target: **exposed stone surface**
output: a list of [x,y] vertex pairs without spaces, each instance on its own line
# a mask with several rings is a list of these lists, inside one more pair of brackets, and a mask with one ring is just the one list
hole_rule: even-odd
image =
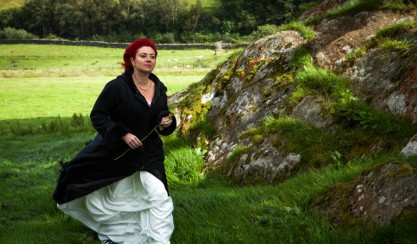
[[417,135],[415,135],[403,149],[402,148],[401,154],[405,156],[405,157],[409,157],[416,156],[417,154]]
[[[278,118],[285,114],[306,122],[313,127],[331,131],[335,122],[329,113],[324,111],[323,99],[319,96],[309,95],[288,104],[288,98],[292,96],[297,85],[288,73],[292,71],[291,62],[297,52],[307,46],[317,68],[328,70],[353,82],[353,97],[371,105],[375,108],[409,120],[417,125],[417,51],[415,47],[405,51],[388,50],[380,47],[369,48],[366,53],[347,65],[345,61],[349,54],[369,41],[381,28],[408,20],[417,20],[417,11],[386,11],[380,10],[340,16],[323,20],[310,27],[315,31],[316,37],[309,41],[296,31],[285,31],[260,39],[251,45],[235,60],[229,60],[205,81],[207,88],[201,98],[201,104],[211,104],[206,118],[213,124],[216,135],[211,141],[207,141],[208,147],[205,170],[210,171],[223,165],[236,148],[249,148],[238,155],[234,163],[227,166],[225,174],[242,185],[263,182],[273,183],[283,180],[302,169],[302,156],[287,149],[285,140],[277,141],[273,134],[265,135],[260,142],[251,136],[242,137],[242,133],[261,126],[265,118],[270,117]],[[416,200],[416,176],[408,166],[392,162],[365,173],[354,185],[339,189],[333,189],[324,201],[325,205],[320,205],[336,224],[345,220],[343,216],[337,215],[343,211],[348,212],[348,219],[356,221],[380,224],[388,223],[405,209],[415,208]],[[347,0],[327,0],[317,7],[303,14],[300,20],[315,16],[320,16],[327,10],[347,2]],[[417,44],[417,29],[413,28],[395,36],[396,40]],[[400,153],[407,157],[417,155],[417,141],[415,135]],[[187,92],[170,97],[171,104],[186,99]],[[371,146],[371,153],[378,152],[381,146],[377,143]],[[191,119],[189,114],[182,114],[184,124]],[[407,175],[401,174],[405,168]],[[342,205],[347,208],[339,210]],[[296,67],[301,70],[305,67]]]
[[337,186],[326,195],[315,201],[314,205],[321,211],[325,212],[335,225],[350,225],[359,222],[381,225],[388,224],[405,210],[417,209],[417,175],[414,169],[410,165],[391,161],[365,172],[355,181],[341,186]]
[[[367,52],[365,56],[356,61],[350,69],[340,71],[342,75],[354,81],[356,94],[362,101],[370,101],[377,109],[387,109],[392,113],[410,118],[413,122],[417,124],[417,59],[416,50],[410,50],[406,53],[400,52],[390,52],[379,49],[374,49]],[[318,65],[338,73],[348,54],[358,48],[375,35],[378,30],[389,25],[417,19],[417,11],[403,13],[391,11],[372,11],[338,17],[329,20],[325,19],[315,26],[311,26],[316,31],[316,37],[310,45],[314,53],[315,60]],[[342,0],[330,0],[303,14],[299,19],[305,19],[314,15],[318,15],[324,11],[347,2]],[[401,35],[399,39],[417,43],[417,30],[415,29]]]
[[275,148],[270,146],[270,140],[266,139],[260,146],[256,146],[260,150],[255,150],[259,154],[245,154],[241,155],[236,165],[230,169],[227,175],[233,177],[237,183],[244,184],[254,184],[258,182],[273,182],[288,177],[297,167],[301,160],[301,156],[297,154],[291,153],[285,155]]
[[[249,46],[238,60],[233,69],[234,72],[228,84],[217,91],[212,91],[216,96],[203,95],[203,97],[211,97],[212,107],[208,115],[214,123],[216,132],[222,135],[213,140],[210,145],[206,162],[206,167],[211,168],[222,164],[232,150],[238,145],[251,146],[251,140],[239,141],[239,136],[243,131],[260,125],[264,116],[277,116],[283,108],[282,102],[291,92],[292,83],[275,91],[267,96],[262,93],[262,89],[275,89],[273,86],[275,79],[271,77],[277,72],[276,63],[280,65],[280,70],[285,70],[295,51],[307,41],[296,31],[285,31],[275,35],[266,37]],[[235,178],[241,178],[242,182],[253,183],[257,180],[273,181],[277,175],[286,174],[290,167],[282,165],[297,164],[300,160],[288,159],[289,155],[283,155],[266,140],[259,149],[267,153],[256,159],[247,159],[248,155],[243,155],[239,161],[239,163],[229,175],[233,174]],[[222,82],[217,78],[230,69],[226,64],[210,86],[218,88],[217,82]],[[258,175],[255,177],[247,177],[250,175]],[[242,163],[247,161],[251,163]]]
[[319,128],[324,128],[332,123],[332,121],[330,117],[326,116],[323,115],[321,105],[319,102],[317,102],[315,98],[311,96],[306,96],[294,109],[292,115],[295,117],[305,121]]
[[373,36],[377,30],[383,27],[394,23],[408,15],[400,15],[396,13],[378,11],[374,12],[362,12],[352,16],[348,15],[339,17],[334,19],[324,20],[314,28],[317,36],[312,42],[311,46],[314,51],[317,64],[330,70],[335,70],[342,61],[345,60],[348,54],[362,45]]
[[386,110],[396,115],[409,118],[413,123],[417,123],[417,57],[415,54],[411,55],[406,55],[406,53],[389,52],[379,49],[370,51],[343,74],[345,76],[350,78],[354,83],[354,91],[360,100],[369,102],[375,107],[381,110]]
[[366,172],[359,178],[354,191],[350,198],[352,206],[351,210],[353,215],[365,218],[367,222],[378,224],[387,224],[395,217],[399,215],[404,209],[417,207],[417,176],[414,171],[409,165],[390,162],[374,170]]

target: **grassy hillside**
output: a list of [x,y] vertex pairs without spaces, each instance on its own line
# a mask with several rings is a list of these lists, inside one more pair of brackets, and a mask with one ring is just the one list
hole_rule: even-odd
[[[217,5],[219,2],[219,0],[202,0],[200,1],[203,7],[211,7]],[[196,4],[197,0],[186,0],[188,7],[189,6],[191,5]]]
[[19,7],[23,6],[28,0],[0,0],[0,11],[4,9]]

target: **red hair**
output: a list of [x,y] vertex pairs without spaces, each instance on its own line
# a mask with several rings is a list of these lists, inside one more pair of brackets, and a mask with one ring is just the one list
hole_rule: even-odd
[[155,44],[152,40],[145,38],[139,38],[131,43],[126,49],[124,53],[123,58],[124,62],[122,64],[125,70],[132,68],[133,66],[130,60],[131,57],[135,58],[135,57],[137,50],[144,46],[146,46],[150,47],[155,51],[155,55],[157,55],[157,52]]

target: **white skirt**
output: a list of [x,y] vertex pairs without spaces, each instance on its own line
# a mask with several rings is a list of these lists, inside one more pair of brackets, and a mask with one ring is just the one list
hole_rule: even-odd
[[171,235],[174,229],[173,215],[173,204],[172,199],[168,195],[162,182],[150,173],[145,171],[139,171],[128,177],[93,192],[86,196],[58,206],[63,212],[80,221],[88,227],[98,233],[99,239],[103,241],[109,239],[116,243],[131,244],[154,243],[170,243]]

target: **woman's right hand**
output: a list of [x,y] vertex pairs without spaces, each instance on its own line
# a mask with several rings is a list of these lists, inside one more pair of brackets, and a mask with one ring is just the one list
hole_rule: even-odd
[[143,146],[142,142],[136,136],[131,133],[126,133],[122,138],[122,139],[131,149],[135,149],[139,148]]

